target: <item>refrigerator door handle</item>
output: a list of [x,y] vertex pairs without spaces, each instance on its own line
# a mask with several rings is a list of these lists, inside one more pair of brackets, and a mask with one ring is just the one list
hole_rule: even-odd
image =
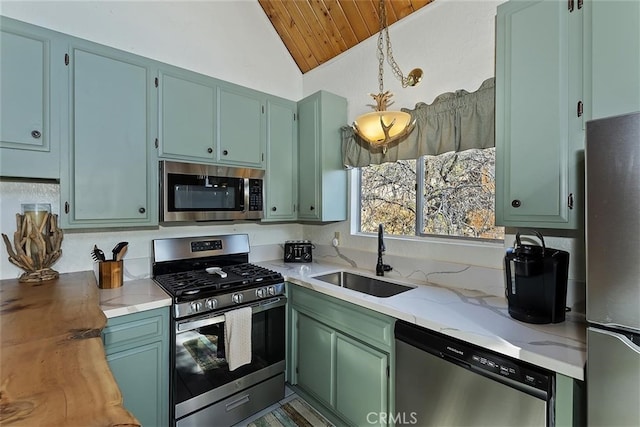
[[630,339],[625,335],[623,331],[621,331],[618,333],[602,329],[597,329],[597,332],[601,334],[607,335],[618,340],[625,345],[631,350],[640,355],[640,346],[636,344]]

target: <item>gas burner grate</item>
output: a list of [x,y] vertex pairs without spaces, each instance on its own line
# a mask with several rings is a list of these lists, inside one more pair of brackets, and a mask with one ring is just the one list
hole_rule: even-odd
[[270,279],[280,279],[282,278],[281,274],[263,267],[248,263],[240,264],[226,267],[226,271],[237,275],[244,278],[257,282]]
[[263,283],[270,283],[283,280],[281,274],[263,267],[248,263],[223,266],[221,270],[228,274],[225,279],[216,274],[212,274],[208,273],[204,270],[196,270],[164,274],[154,278],[160,285],[173,295],[177,297],[195,295],[212,295],[232,290],[243,288],[249,288],[253,286],[259,286]]

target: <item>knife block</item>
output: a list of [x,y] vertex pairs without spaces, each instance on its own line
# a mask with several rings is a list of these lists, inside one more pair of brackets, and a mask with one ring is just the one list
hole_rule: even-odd
[[98,283],[98,287],[102,289],[109,289],[121,287],[123,283],[123,259],[118,261],[106,261],[98,262],[97,277]]

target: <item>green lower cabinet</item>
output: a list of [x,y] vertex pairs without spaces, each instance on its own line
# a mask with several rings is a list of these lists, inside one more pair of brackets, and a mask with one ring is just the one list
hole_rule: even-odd
[[343,335],[337,333],[336,342],[336,409],[341,416],[358,426],[371,425],[387,425],[383,421],[388,410],[389,384],[389,378],[387,371],[389,364],[389,355],[372,347]]
[[291,360],[290,382],[300,390],[312,403],[329,411],[329,418],[339,425],[387,425],[388,414],[393,412],[393,366],[394,362],[393,339],[393,324],[395,319],[355,305],[291,284],[290,292],[291,312],[290,320]]
[[169,426],[169,354],[168,331],[169,311],[166,307],[109,319],[102,334],[108,363],[122,394],[124,406],[145,426]]
[[297,314],[297,384],[310,393],[324,404],[328,406],[335,406],[335,384],[333,375],[328,374],[335,371],[335,352],[336,334],[334,330],[311,318],[302,314]]

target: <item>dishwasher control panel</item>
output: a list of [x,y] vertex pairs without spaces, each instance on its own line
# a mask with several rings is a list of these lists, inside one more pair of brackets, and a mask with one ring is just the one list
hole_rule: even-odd
[[543,393],[549,393],[551,388],[553,373],[529,363],[510,358],[455,338],[450,337],[443,334],[403,322],[396,322],[396,340],[400,332],[402,340],[422,350],[461,366],[465,367],[481,374],[497,379],[501,379],[511,384],[516,383],[530,387]]
[[480,369],[485,370],[530,386],[538,389],[547,390],[549,383],[548,375],[538,373],[521,366],[515,364],[495,355],[491,355],[484,352],[474,352],[472,349],[470,353],[470,364]]

